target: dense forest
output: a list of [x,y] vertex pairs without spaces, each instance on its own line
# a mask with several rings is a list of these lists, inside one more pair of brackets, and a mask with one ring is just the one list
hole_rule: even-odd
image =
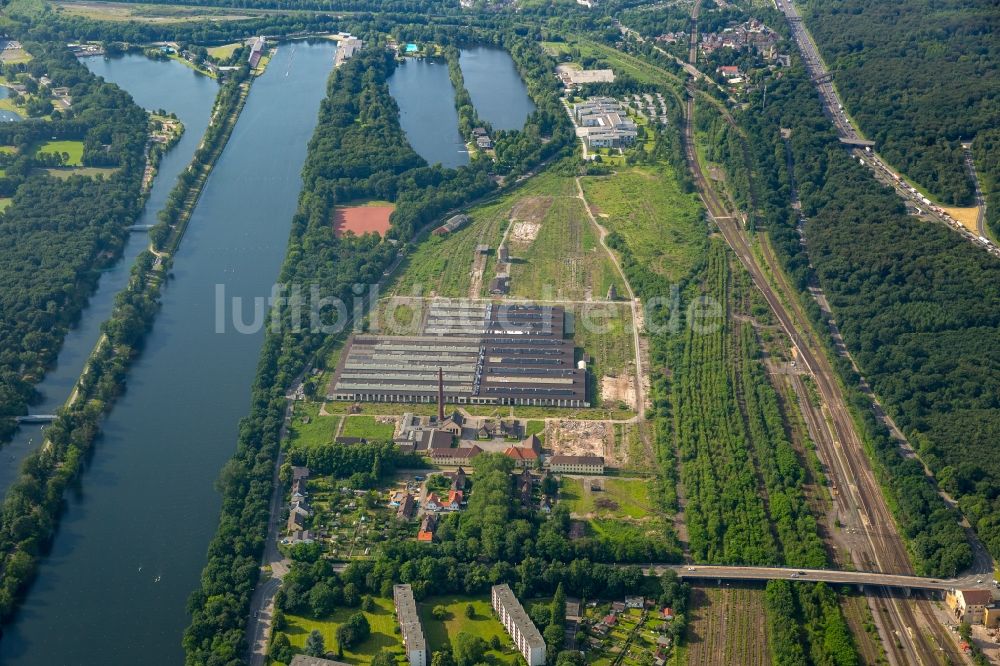
[[974,140],[972,148],[978,177],[987,206],[986,223],[995,238],[1000,238],[1000,127],[994,127],[979,132]]
[[[399,125],[397,108],[385,82],[395,63],[380,45],[379,34],[362,34],[370,46],[333,71],[303,169],[303,186],[290,235],[289,246],[279,282],[322,285],[325,294],[353,303],[353,284],[376,284],[399,250],[397,244],[380,240],[376,235],[334,237],[331,224],[334,207],[358,198],[382,198],[396,202],[389,239],[408,244],[417,232],[454,209],[497,189],[487,159],[456,170],[429,166],[411,149]],[[265,537],[273,472],[285,407],[285,392],[295,376],[323,349],[336,341],[336,337],[318,330],[304,331],[288,322],[276,329],[269,327],[252,393],[250,414],[241,424],[236,453],[223,470],[219,483],[223,498],[220,526],[209,548],[200,588],[191,595],[188,607],[193,616],[183,640],[188,665],[230,664],[242,654],[250,597],[259,573],[259,560]],[[511,172],[522,172],[532,166],[531,160],[544,159],[565,149],[567,144],[554,133],[545,137],[545,149],[523,153],[524,163],[511,165]],[[539,46],[525,41],[514,62],[544,59]],[[540,132],[537,118],[529,120],[524,132]],[[345,461],[327,460],[335,472]]]
[[1000,15],[993,0],[914,0],[906,2],[883,2],[879,0],[811,0],[805,3],[804,17],[834,77],[834,81],[849,110],[867,137],[877,142],[880,154],[945,203],[971,205],[973,190],[962,163],[961,140],[970,141],[982,130],[1000,125],[1000,40]]
[[[75,321],[97,281],[99,268],[116,258],[123,247],[127,226],[135,221],[141,209],[140,187],[149,116],[123,91],[94,77],[55,39],[46,26],[39,26],[19,34],[34,60],[17,67],[18,75],[38,80],[45,74],[55,85],[69,87],[74,101],[70,113],[54,113],[51,120],[30,120],[0,125],[0,145],[11,146],[16,152],[6,157],[0,187],[13,201],[0,216],[0,331],[0,440],[8,437],[14,424],[9,417],[25,413],[35,385],[55,358],[68,327]],[[101,176],[57,179],[42,167],[52,167],[51,161],[35,155],[40,143],[53,139],[83,142],[82,165],[115,169]]]

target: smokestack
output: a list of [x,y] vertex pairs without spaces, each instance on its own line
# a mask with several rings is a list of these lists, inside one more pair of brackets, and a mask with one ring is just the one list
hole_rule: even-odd
[[438,419],[441,423],[444,419],[444,394],[443,375],[443,371],[441,367],[439,367],[438,386]]

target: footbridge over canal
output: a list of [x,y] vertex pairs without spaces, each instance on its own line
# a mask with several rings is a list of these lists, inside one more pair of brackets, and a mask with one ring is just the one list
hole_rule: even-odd
[[48,423],[54,421],[58,416],[54,414],[35,414],[33,415],[24,415],[15,417],[15,421],[18,423],[30,424],[35,423]]

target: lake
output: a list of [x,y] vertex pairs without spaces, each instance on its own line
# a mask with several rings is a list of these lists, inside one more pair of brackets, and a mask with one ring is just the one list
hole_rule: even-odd
[[455,106],[454,88],[451,83],[447,64],[442,61],[408,58],[398,65],[388,81],[390,91],[400,109],[400,124],[414,150],[430,164],[440,163],[446,167],[455,168],[469,163],[470,159],[464,142],[458,130],[458,116]]
[[461,50],[460,64],[465,84],[478,115],[496,130],[520,130],[535,107],[528,94],[527,87],[521,78],[511,57],[506,50],[493,47],[475,47]]
[[[0,644],[0,663],[27,665],[175,666],[183,662],[182,633],[188,622],[185,600],[197,587],[208,544],[218,524],[220,499],[212,484],[235,448],[238,421],[249,412],[249,394],[264,333],[215,332],[216,285],[223,285],[228,295],[250,299],[268,294],[281,265],[301,183],[300,173],[332,63],[335,43],[281,45],[264,75],[254,83],[250,97],[225,150],[207,182],[175,260],[159,313],[142,354],[129,373],[127,390],[110,414],[78,490],[70,494],[59,532],[19,615],[6,629]],[[131,91],[140,100],[142,89],[166,86],[152,63]],[[166,101],[180,98],[180,91],[164,91]]]

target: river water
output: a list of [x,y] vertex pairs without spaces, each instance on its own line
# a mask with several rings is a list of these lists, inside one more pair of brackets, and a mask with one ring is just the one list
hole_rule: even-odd
[[[154,224],[179,174],[189,163],[206,129],[218,87],[214,81],[175,61],[152,61],[139,54],[114,59],[86,58],[82,61],[93,73],[117,84],[132,95],[138,105],[149,110],[168,109],[176,114],[186,128],[182,137],[162,159],[143,213],[137,224]],[[145,231],[129,235],[121,258],[100,276],[98,286],[76,325],[66,336],[55,366],[49,370],[37,388],[43,396],[41,402],[31,407],[32,414],[52,414],[65,403],[100,335],[100,326],[110,315],[116,294],[126,286],[135,257],[149,244]],[[42,425],[21,426],[11,442],[0,448],[0,493],[4,493],[16,476],[23,458],[41,442]]]
[[469,163],[470,159],[464,142],[458,130],[458,116],[455,107],[454,89],[450,81],[448,67],[445,62],[412,58],[408,58],[399,64],[388,80],[390,91],[400,109],[400,124],[414,150],[430,164],[440,163],[446,167],[455,168]]
[[[43,562],[38,577],[17,620],[6,629],[0,644],[0,663],[55,666],[171,665],[183,663],[180,638],[188,620],[185,599],[197,586],[208,543],[217,525],[220,501],[212,483],[235,448],[238,420],[249,411],[248,399],[263,333],[239,334],[230,324],[225,333],[216,333],[216,285],[224,285],[227,295],[249,299],[268,294],[282,260],[301,182],[300,173],[336,47],[333,43],[282,45],[263,76],[256,83],[228,145],[208,181],[175,260],[173,274],[145,350],[130,372],[127,390],[104,424],[104,432],[78,492],[70,496],[52,552]],[[142,86],[163,86],[152,68]]]
[[460,54],[460,65],[466,87],[479,117],[498,130],[521,130],[527,118],[535,109],[513,60],[506,50],[493,47],[476,47],[462,50]]

